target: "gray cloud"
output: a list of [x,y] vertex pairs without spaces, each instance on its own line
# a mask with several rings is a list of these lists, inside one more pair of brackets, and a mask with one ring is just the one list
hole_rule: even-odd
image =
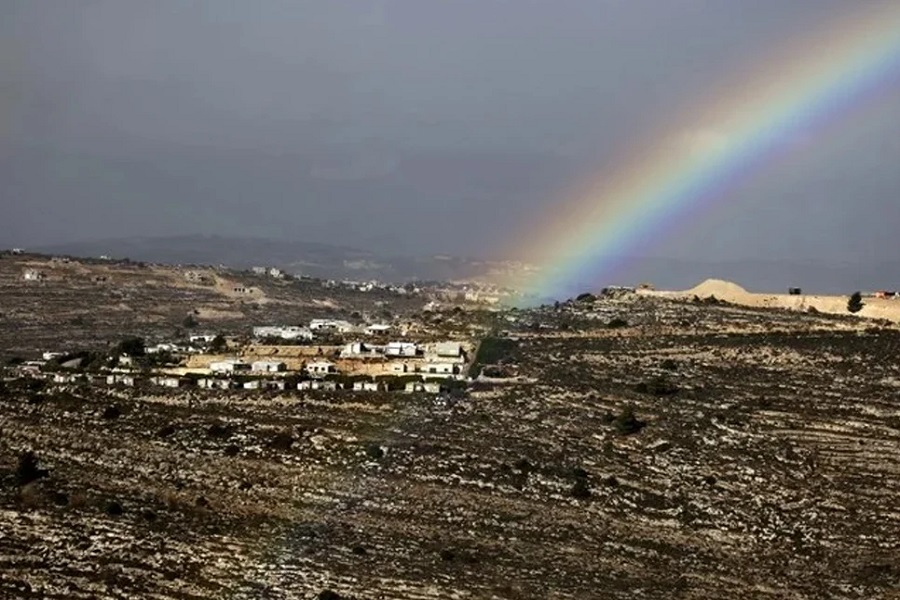
[[[388,247],[410,253],[491,253],[541,210],[560,202],[560,190],[609,166],[634,139],[673,134],[672,119],[781,44],[848,10],[865,10],[839,1],[808,3],[760,2],[539,0],[434,2],[388,0],[359,3],[271,0],[255,3],[219,0],[138,2],[125,0],[5,2],[0,33],[0,242],[30,245],[109,236],[184,233],[248,234]],[[713,251],[724,257],[836,254],[874,255],[892,241],[897,202],[900,123],[900,92],[895,84],[884,89],[881,98],[829,132],[815,132],[810,145],[740,186],[726,202],[742,207],[705,213],[691,236],[665,235],[644,252],[693,256]],[[684,133],[697,145],[717,143],[716,133],[701,129]]]

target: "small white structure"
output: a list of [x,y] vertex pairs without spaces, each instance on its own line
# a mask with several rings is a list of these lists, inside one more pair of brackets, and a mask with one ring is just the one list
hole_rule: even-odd
[[176,352],[180,349],[177,345],[169,343],[160,343],[153,346],[150,346],[145,349],[146,354],[157,354],[161,352]]
[[460,359],[464,356],[462,344],[458,342],[439,342],[434,345],[434,352],[436,356],[443,358],[449,358]]
[[248,381],[243,384],[243,388],[254,390],[260,389],[267,390],[284,390],[286,386],[284,380],[261,380],[257,379]]
[[278,338],[290,340],[294,340],[298,339],[305,340],[312,340],[314,336],[313,332],[308,328],[296,326],[257,326],[253,328],[253,337],[258,339],[271,338]]
[[386,390],[386,386],[380,382],[368,381],[357,381],[353,383],[353,391],[372,391],[374,392]]
[[250,270],[256,275],[265,275],[267,272],[267,268],[263,266],[255,266]]
[[64,356],[64,353],[60,352],[51,351],[47,351],[42,354],[43,360],[47,361]]
[[240,359],[229,359],[221,361],[214,361],[210,363],[209,368],[210,372],[217,373],[231,373],[244,371],[248,371],[251,369],[251,365]]
[[11,250],[11,254],[16,255],[20,255],[24,254],[24,249],[20,248],[14,248]]
[[389,325],[385,324],[374,324],[367,326],[365,331],[369,335],[374,335],[383,334],[388,332],[393,328]]
[[285,277],[285,273],[282,270],[275,267],[269,269],[268,273],[270,277],[278,279],[282,279]]
[[441,392],[441,384],[436,382],[408,382],[405,387],[405,391],[409,393],[434,393],[436,394]]
[[121,367],[128,367],[133,366],[134,361],[132,356],[125,354],[121,354],[118,358],[117,364]]
[[207,378],[198,379],[198,387],[205,389],[218,389],[227,390],[232,387],[232,383],[229,379]]
[[53,377],[54,383],[71,383],[76,382],[79,376],[75,374],[59,373],[55,373]]
[[396,342],[390,342],[385,346],[384,353],[387,356],[391,356],[396,357],[400,356],[405,357],[415,357],[419,351],[418,347],[415,343],[394,341]]
[[333,381],[311,380],[298,382],[297,390],[311,390],[332,391],[342,388],[338,383]]
[[196,334],[188,336],[191,343],[210,343],[218,336],[215,334]]
[[122,385],[128,387],[134,387],[136,380],[134,376],[125,374],[111,374],[107,376],[106,381],[108,385]]
[[422,371],[427,374],[454,375],[459,373],[459,365],[456,363],[426,363]]
[[46,280],[46,274],[38,270],[34,269],[26,269],[23,274],[24,281],[41,281]]
[[409,372],[409,364],[402,362],[392,362],[390,369],[392,373],[397,374],[404,374]]
[[180,388],[188,382],[178,377],[168,376],[155,376],[150,379],[151,383],[160,387],[173,388]]
[[320,319],[312,319],[308,328],[313,331],[332,331],[340,333],[349,333],[355,331],[356,328],[350,323],[344,320]]
[[336,365],[329,361],[318,361],[316,362],[308,363],[305,368],[308,373],[312,375],[325,375],[337,372]]
[[372,354],[372,350],[363,343],[361,342],[354,342],[344,346],[344,347],[341,351],[341,356],[359,356],[367,354]]
[[274,373],[286,371],[286,365],[284,362],[270,361],[264,361],[262,360],[253,362],[251,366],[251,372]]

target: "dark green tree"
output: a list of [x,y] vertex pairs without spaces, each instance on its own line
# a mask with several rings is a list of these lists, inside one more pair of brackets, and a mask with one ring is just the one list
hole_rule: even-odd
[[622,435],[629,435],[639,432],[647,423],[638,419],[632,406],[626,406],[614,420],[613,423],[617,431]]
[[225,338],[220,334],[216,335],[210,343],[209,350],[214,353],[220,353],[226,350],[227,346],[227,342]]
[[854,313],[861,311],[864,305],[862,301],[862,296],[861,292],[857,291],[849,297],[847,308],[849,312]]
[[116,350],[117,354],[124,354],[133,357],[140,357],[145,355],[145,343],[142,337],[130,337],[124,339],[117,345]]

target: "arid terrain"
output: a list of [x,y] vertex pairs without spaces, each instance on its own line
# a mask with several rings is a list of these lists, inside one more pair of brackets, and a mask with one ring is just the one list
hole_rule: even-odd
[[[389,599],[528,598],[836,598],[857,599],[900,598],[900,329],[869,319],[627,294],[529,310],[449,311],[444,318],[481,337],[482,373],[462,395],[363,392],[115,389],[9,378],[0,393],[0,598],[330,598]],[[148,308],[114,312],[113,291],[84,284],[55,292],[56,301],[22,292],[18,281],[2,280],[0,337],[5,355],[26,351],[55,334],[80,343],[144,327],[149,314],[160,327],[174,328],[190,309],[236,313],[217,322],[239,328],[251,310],[317,311],[324,292],[297,295],[288,284],[257,310],[209,287],[173,285],[165,298],[133,288]],[[344,311],[365,310],[365,296],[331,298]],[[384,296],[385,310],[400,314],[410,299]],[[39,315],[41,321],[23,325],[23,315]],[[127,283],[132,271],[113,274]]]
[[[383,313],[387,303],[398,315],[421,309],[424,300],[377,289],[362,294],[343,287],[325,287],[321,280],[284,280],[221,268],[160,265],[130,262],[82,261],[64,261],[41,255],[9,256],[0,256],[0,358],[28,354],[61,346],[94,348],[113,343],[128,335],[139,335],[151,340],[193,331],[243,333],[256,323],[290,323],[326,316],[348,316],[356,312]],[[39,272],[44,278],[38,281],[25,281],[22,275],[27,271]],[[185,325],[186,318],[194,322],[190,330]],[[196,275],[196,280],[187,280],[188,273]]]

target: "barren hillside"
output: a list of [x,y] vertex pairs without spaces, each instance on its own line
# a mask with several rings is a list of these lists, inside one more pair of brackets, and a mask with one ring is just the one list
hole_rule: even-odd
[[[467,398],[436,403],[434,396],[381,393],[126,392],[28,387],[9,382],[0,400],[0,596],[15,598],[335,598],[449,599],[454,598],[896,598],[900,579],[900,519],[894,495],[900,484],[900,332],[850,318],[634,297],[495,315],[509,335],[492,356],[535,382],[526,384],[475,384]],[[38,458],[27,483],[21,479],[25,451]]]

